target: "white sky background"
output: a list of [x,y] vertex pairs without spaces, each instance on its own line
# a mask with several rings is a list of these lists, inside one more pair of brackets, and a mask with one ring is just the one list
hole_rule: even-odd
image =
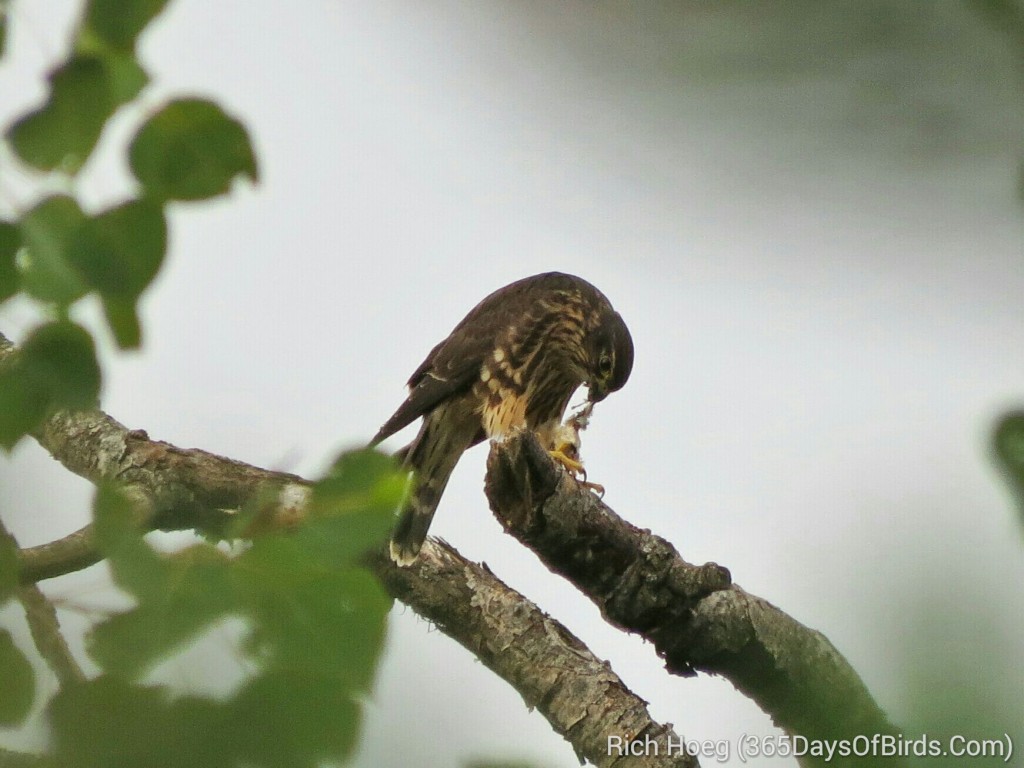
[[[1015,196],[1024,114],[1009,45],[956,2],[904,8],[898,4],[802,5],[775,18],[740,9],[674,12],[593,3],[533,4],[306,0],[291,4],[176,0],[143,40],[140,55],[152,77],[149,106],[172,94],[210,95],[247,124],[256,144],[263,182],[213,204],[175,207],[169,261],[143,302],[145,347],[139,355],[104,354],[104,408],[124,423],[181,446],[196,446],[263,466],[315,475],[340,448],[365,442],[404,397],[403,382],[428,351],[484,294],[519,277],[556,268],[582,275],[605,292],[633,330],[637,360],[629,384],[598,407],[583,446],[591,478],[607,486],[606,501],[625,517],[670,539],[690,561],[726,564],[737,582],[830,637],[898,722],[911,705],[915,626],[940,635],[959,661],[929,685],[949,688],[968,706],[1003,706],[1008,731],[1024,722],[1023,667],[993,669],[993,658],[1020,658],[1024,643],[1022,532],[985,452],[995,414],[1024,400],[1024,211]],[[369,703],[363,766],[447,766],[478,755],[522,757],[546,766],[574,766],[571,749],[505,685],[459,647],[398,604],[375,698]],[[768,719],[722,680],[669,678],[648,645],[608,628],[593,607],[499,530],[482,495],[484,447],[461,461],[432,529],[563,621],[650,703],[653,714],[690,738],[735,740],[741,733],[772,734]],[[27,443],[0,465],[0,505],[23,546],[47,541],[87,523],[90,489]],[[15,3],[8,56],[0,68],[0,114],[6,123],[42,98],[41,73],[62,54],[75,3]],[[185,660],[161,666],[159,677],[205,691],[241,671],[224,628]],[[109,131],[80,188],[97,205],[116,201],[130,189],[120,149],[139,119],[129,113]],[[108,605],[103,566],[46,584],[47,592],[81,605]],[[28,206],[26,178],[0,164],[0,206]],[[0,313],[0,330],[17,339],[32,326],[23,305]],[[81,315],[98,328],[94,306]]]

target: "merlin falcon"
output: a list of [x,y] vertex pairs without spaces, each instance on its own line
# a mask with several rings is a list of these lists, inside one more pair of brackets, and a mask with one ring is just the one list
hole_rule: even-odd
[[633,341],[622,318],[598,289],[579,277],[554,271],[518,280],[485,297],[429,354],[408,380],[409,395],[370,443],[376,445],[422,416],[423,421],[416,438],[397,455],[416,480],[402,507],[390,544],[391,558],[400,565],[409,565],[416,560],[445,487],[463,452],[486,439],[500,439],[520,427],[535,431],[545,447],[568,468],[581,466],[558,449],[559,428],[570,399],[580,384],[588,386],[588,408],[625,384],[633,365]]

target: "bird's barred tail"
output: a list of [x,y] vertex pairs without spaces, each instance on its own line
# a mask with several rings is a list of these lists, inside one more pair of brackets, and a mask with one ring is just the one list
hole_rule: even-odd
[[395,563],[404,567],[412,564],[417,558],[428,531],[439,501],[440,494],[426,484],[422,484],[414,489],[402,509],[390,542],[390,556]]
[[469,440],[457,430],[453,430],[445,415],[445,410],[443,406],[427,417],[416,440],[404,451],[404,462],[407,467],[415,471],[414,486],[405,500],[390,542],[390,556],[395,563],[401,566],[408,566],[417,559],[434,515],[449,478],[463,452],[468,446]]

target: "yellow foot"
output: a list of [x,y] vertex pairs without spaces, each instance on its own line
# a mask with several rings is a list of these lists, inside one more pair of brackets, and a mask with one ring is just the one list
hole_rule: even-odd
[[[596,492],[602,497],[605,492],[604,486],[596,483],[588,482],[585,468],[578,457],[578,449],[574,444],[566,442],[557,446],[555,450],[549,451],[549,455],[556,461],[566,468],[581,485]],[[578,479],[576,475],[582,475],[582,480]]]
[[586,478],[586,472],[582,462],[579,461],[577,447],[570,443],[562,443],[553,450],[549,451],[549,455],[568,470],[572,475],[582,474]]

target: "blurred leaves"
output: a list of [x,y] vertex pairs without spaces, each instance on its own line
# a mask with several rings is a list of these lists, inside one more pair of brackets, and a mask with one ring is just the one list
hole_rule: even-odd
[[[383,545],[405,482],[390,459],[371,450],[342,455],[328,476],[313,489],[311,510],[296,532],[259,535],[243,553],[231,556],[212,544],[199,544],[169,555],[157,553],[144,541],[126,497],[108,487],[98,491],[94,508],[96,544],[109,561],[116,583],[137,599],[136,607],[98,624],[89,638],[88,651],[106,674],[57,694],[50,711],[59,762],[70,766],[247,764],[288,768],[344,759],[356,745],[360,715],[359,700],[369,692],[383,645],[390,599],[360,561],[367,549]],[[189,697],[172,698],[168,689],[136,683],[149,669],[221,619],[243,617],[249,630],[243,646],[252,674],[232,697],[222,700]]]
[[49,75],[50,91],[47,101],[39,108],[17,120],[9,130],[7,136],[18,155],[27,163],[41,170],[59,169],[72,173],[77,172],[89,157],[107,120],[120,105],[134,98],[147,82],[147,76],[132,57],[114,53],[106,55],[76,54]]
[[48,414],[57,409],[84,409],[96,406],[100,385],[100,374],[92,338],[82,327],[68,321],[57,321],[41,326],[30,335],[16,355],[0,368],[0,445],[9,449],[23,436],[37,427]]
[[[148,119],[136,133],[127,152],[131,169],[142,187],[139,196],[97,213],[86,212],[71,194],[48,194],[16,221],[0,221],[0,302],[22,292],[42,303],[59,318],[67,318],[70,305],[92,292],[100,298],[111,332],[121,349],[138,348],[143,341],[138,302],[164,262],[168,236],[164,203],[173,200],[201,200],[227,191],[237,175],[257,179],[256,161],[246,129],[211,101],[196,99],[172,100]],[[75,175],[91,155],[108,120],[120,106],[135,99],[149,79],[133,54],[139,34],[167,6],[167,0],[89,0],[70,55],[48,74],[48,93],[42,105],[17,119],[4,133],[17,156],[37,170]],[[73,407],[98,391],[99,380],[91,345],[78,339],[53,351],[68,354],[65,376],[56,377],[51,371],[39,378],[31,355],[0,372],[0,444],[8,448],[37,425],[53,407]],[[0,0],[0,24],[7,21],[7,2]]]
[[0,629],[0,680],[3,684],[3,694],[0,698],[0,726],[15,725],[21,722],[30,712],[34,696],[35,687],[34,672],[28,660],[14,644],[10,635],[6,630]]
[[1004,415],[997,424],[993,436],[994,452],[998,463],[1017,501],[1022,523],[1024,523],[1024,411],[1016,411]]
[[[96,545],[109,562],[116,583],[136,600],[135,607],[99,623],[88,636],[87,649],[104,673],[93,680],[64,684],[48,707],[56,764],[72,766],[147,765],[225,765],[310,766],[346,758],[357,741],[361,699],[370,690],[383,643],[390,600],[360,562],[366,550],[383,544],[405,483],[388,459],[371,451],[343,455],[323,482],[314,488],[306,521],[293,533],[272,532],[257,537],[242,553],[229,553],[212,544],[198,544],[170,555],[157,552],[145,540],[134,509],[121,491],[99,488],[94,505]],[[45,306],[53,320],[35,328],[0,368],[0,445],[9,448],[57,409],[87,409],[97,403],[101,380],[92,336],[69,319],[70,306],[91,292],[101,300],[112,334],[123,349],[141,344],[138,300],[163,265],[168,239],[165,203],[205,199],[227,192],[238,175],[257,181],[257,163],[245,127],[209,100],[179,98],[164,105],[139,128],[127,150],[129,165],[141,188],[137,196],[100,212],[84,210],[73,194],[46,194],[16,221],[0,221],[0,302],[21,291]],[[71,54],[48,75],[48,94],[43,102],[4,132],[17,156],[40,171],[75,175],[87,162],[113,113],[143,90],[149,79],[133,55],[139,36],[168,0],[89,0]],[[140,683],[149,670],[224,619],[244,620],[247,662],[238,669],[248,675],[233,697],[213,700]],[[35,691],[31,667],[4,631],[0,635],[0,724],[16,723],[29,712]],[[0,601],[10,598],[18,587],[16,546],[0,540]],[[6,2],[0,0],[0,50],[6,28]]]
[[129,149],[130,167],[151,198],[158,200],[200,200],[227,192],[235,176],[244,175],[256,182],[258,176],[255,157],[246,131],[240,122],[230,117],[215,103],[199,99],[173,100],[149,119],[136,135]]

